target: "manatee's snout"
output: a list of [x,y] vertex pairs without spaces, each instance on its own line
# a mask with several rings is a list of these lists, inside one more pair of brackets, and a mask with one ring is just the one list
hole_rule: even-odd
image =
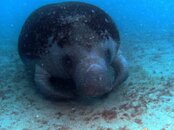
[[113,78],[114,78],[113,74],[109,71],[108,67],[103,59],[99,57],[95,57],[95,58],[90,57],[85,59],[77,66],[75,74],[75,79],[76,85],[80,95],[84,96],[93,97],[101,96],[107,93],[112,90]]

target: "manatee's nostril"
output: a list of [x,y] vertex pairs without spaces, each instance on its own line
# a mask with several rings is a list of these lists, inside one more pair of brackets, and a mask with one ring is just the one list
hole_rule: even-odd
[[100,69],[104,68],[100,65],[96,64],[92,64],[87,68],[87,72],[91,71],[89,70],[95,71],[99,69]]

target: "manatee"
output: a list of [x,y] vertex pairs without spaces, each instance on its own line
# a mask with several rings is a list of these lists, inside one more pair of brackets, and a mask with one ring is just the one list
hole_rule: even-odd
[[26,69],[30,71],[37,89],[42,94],[46,97],[57,99],[73,99],[79,97],[100,97],[109,93],[116,87],[123,83],[128,77],[128,67],[127,62],[123,55],[119,53],[120,39],[119,33],[116,25],[110,16],[100,8],[87,3],[77,2],[63,2],[43,6],[31,13],[23,25],[18,41],[18,49],[20,57],[26,67]]

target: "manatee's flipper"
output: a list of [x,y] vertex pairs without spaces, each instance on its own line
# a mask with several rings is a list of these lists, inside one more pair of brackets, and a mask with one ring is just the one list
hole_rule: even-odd
[[114,87],[118,86],[119,85],[125,81],[128,77],[129,73],[128,75],[128,65],[126,59],[120,54],[118,54],[115,58],[112,63],[112,67],[113,67],[116,73],[115,82],[114,83]]
[[52,84],[51,79],[51,75],[46,71],[42,68],[40,66],[36,65],[35,71],[35,75],[34,78],[36,86],[39,91],[40,92],[45,96],[52,99],[70,99],[74,98],[75,95],[70,91],[66,91],[66,89],[61,89],[64,87],[62,83],[57,83],[56,86]]

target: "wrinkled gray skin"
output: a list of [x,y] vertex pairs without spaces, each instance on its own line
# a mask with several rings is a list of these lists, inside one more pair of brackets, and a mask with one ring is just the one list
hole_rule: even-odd
[[32,71],[35,84],[39,91],[47,97],[50,97],[56,99],[70,99],[78,96],[91,97],[99,97],[108,93],[127,79],[128,75],[128,69],[126,59],[120,54],[118,54],[119,42],[119,34],[115,25],[110,17],[105,12],[94,6],[88,4],[77,2],[64,2],[66,3],[48,5],[36,10],[27,20],[22,29],[19,39],[19,53],[23,62],[26,64],[27,68]]

